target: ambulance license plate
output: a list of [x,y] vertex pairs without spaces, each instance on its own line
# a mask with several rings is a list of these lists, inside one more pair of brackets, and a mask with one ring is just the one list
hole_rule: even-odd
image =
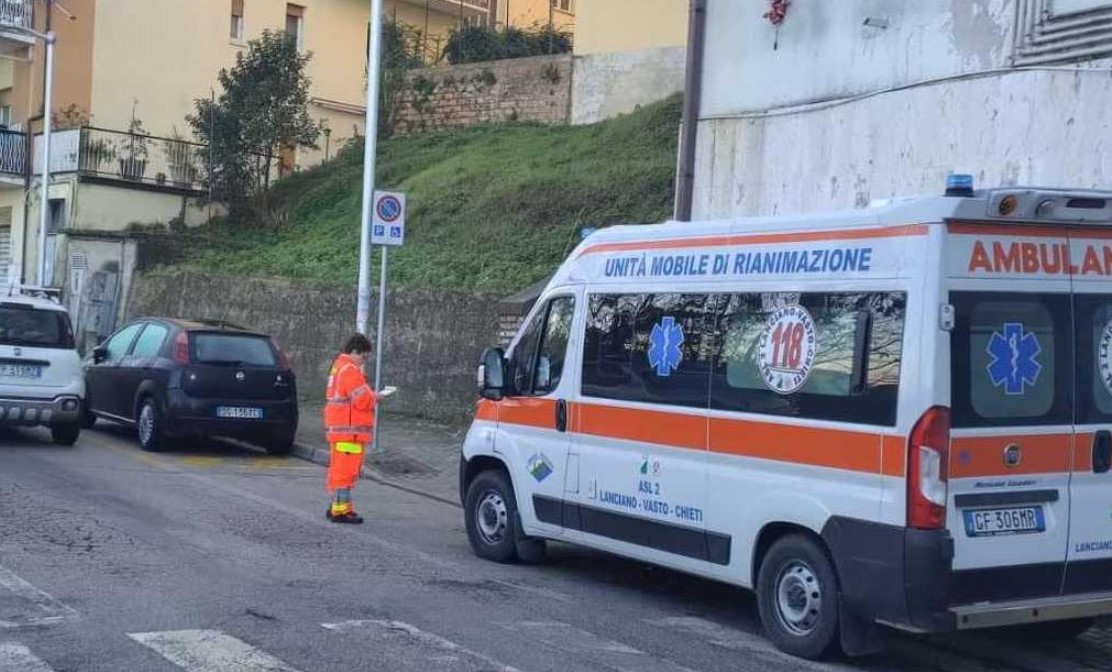
[[1013,508],[969,510],[963,511],[966,532],[969,537],[1006,535],[1045,532],[1045,520],[1042,506],[1029,506]]
[[221,418],[240,419],[263,419],[263,408],[225,407],[221,406],[216,409],[216,415]]

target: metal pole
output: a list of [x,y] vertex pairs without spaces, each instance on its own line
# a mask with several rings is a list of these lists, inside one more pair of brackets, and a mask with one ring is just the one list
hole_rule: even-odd
[[52,98],[55,36],[54,32],[48,32],[45,37],[46,49],[46,86],[44,94],[44,117],[42,183],[41,191],[40,220],[38,243],[38,284],[42,287],[48,287],[46,276],[46,230],[49,212],[49,189],[51,146],[52,118]]
[[[375,352],[375,389],[377,393],[382,390],[382,370],[386,301],[387,259],[387,245],[381,245],[381,260],[380,279]],[[373,446],[377,450],[377,442],[379,422],[379,411],[380,405],[376,403],[374,423]]]
[[684,222],[690,221],[692,216],[696,142],[702,84],[702,74],[706,25],[707,0],[690,0],[689,24],[683,112],[680,142],[674,214],[674,220]]
[[368,49],[368,78],[365,124],[365,143],[361,222],[359,272],[358,279],[356,329],[365,336],[368,332],[371,295],[370,281],[371,253],[370,238],[376,163],[380,78],[383,0],[371,0],[371,36]]

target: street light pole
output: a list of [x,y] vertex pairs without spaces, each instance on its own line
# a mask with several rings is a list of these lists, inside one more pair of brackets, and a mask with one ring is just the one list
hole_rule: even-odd
[[46,84],[44,94],[44,113],[43,152],[42,161],[40,219],[38,237],[38,285],[45,288],[49,285],[46,275],[46,231],[49,213],[49,189],[51,148],[54,53],[56,37],[53,32],[49,30],[43,37],[45,43],[46,57]]
[[371,0],[371,34],[368,43],[368,63],[365,129],[364,173],[363,178],[360,243],[359,273],[358,277],[356,329],[364,335],[368,334],[371,299],[370,275],[371,243],[371,225],[376,162],[379,103],[383,0]]

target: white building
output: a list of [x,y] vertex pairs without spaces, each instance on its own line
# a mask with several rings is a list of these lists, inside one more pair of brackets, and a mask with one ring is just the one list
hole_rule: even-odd
[[871,199],[940,191],[949,171],[972,172],[978,186],[1028,185],[1112,188],[1112,0],[793,0],[778,28],[763,16],[773,4],[768,0],[708,0],[707,28],[695,165],[694,218],[829,210],[865,206]]

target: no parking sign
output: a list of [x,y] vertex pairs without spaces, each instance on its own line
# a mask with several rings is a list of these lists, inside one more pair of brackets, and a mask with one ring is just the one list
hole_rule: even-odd
[[400,246],[404,243],[405,223],[405,194],[400,192],[375,191],[372,221],[371,244],[376,245]]

